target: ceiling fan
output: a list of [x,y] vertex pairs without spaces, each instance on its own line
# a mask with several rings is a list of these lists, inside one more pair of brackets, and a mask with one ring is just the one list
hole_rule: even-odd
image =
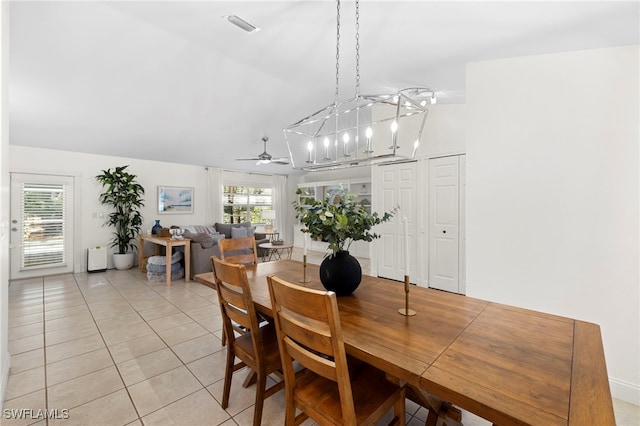
[[264,144],[264,151],[256,157],[252,158],[245,158],[235,159],[238,161],[256,161],[256,165],[271,164],[269,163],[285,165],[290,163],[288,157],[275,158],[266,151],[266,144],[269,138],[265,136],[262,140]]

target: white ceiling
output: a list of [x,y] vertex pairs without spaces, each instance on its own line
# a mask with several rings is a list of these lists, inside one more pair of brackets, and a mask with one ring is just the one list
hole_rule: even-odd
[[[262,135],[271,137],[267,150],[276,157],[288,155],[282,128],[332,102],[335,88],[335,1],[109,1],[12,1],[10,11],[10,144],[272,173],[291,173],[290,165],[257,166],[253,163],[233,160],[262,153]],[[388,92],[411,86],[427,86],[436,89],[442,103],[464,103],[465,64],[472,61],[633,44],[639,44],[639,2],[409,1],[360,0],[361,92],[366,93]],[[346,99],[354,94],[354,2],[342,2],[341,91]],[[256,33],[248,34],[220,18],[235,13],[262,29]]]

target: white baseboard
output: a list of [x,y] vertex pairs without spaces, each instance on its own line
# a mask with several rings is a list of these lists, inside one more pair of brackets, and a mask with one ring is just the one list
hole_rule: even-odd
[[635,405],[640,406],[640,385],[609,377],[609,381],[611,390],[612,397]]
[[4,405],[7,387],[10,371],[11,359],[11,355],[7,352],[4,357],[3,357],[5,361],[1,367],[0,376],[0,410],[4,409]]

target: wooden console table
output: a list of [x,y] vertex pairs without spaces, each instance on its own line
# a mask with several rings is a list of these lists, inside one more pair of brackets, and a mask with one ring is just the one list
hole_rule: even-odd
[[173,239],[170,237],[161,237],[150,234],[140,234],[138,250],[139,254],[139,267],[141,271],[144,266],[144,243],[145,241],[156,245],[155,253],[159,255],[159,246],[166,246],[166,282],[167,286],[171,286],[171,259],[173,247],[184,246],[185,276],[185,280],[186,282],[190,281],[190,239]]

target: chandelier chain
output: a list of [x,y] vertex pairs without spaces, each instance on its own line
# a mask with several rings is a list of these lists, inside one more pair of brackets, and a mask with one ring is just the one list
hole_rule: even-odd
[[355,18],[355,26],[356,32],[355,36],[356,42],[356,87],[355,85],[356,93],[356,97],[359,97],[360,91],[360,56],[359,49],[360,51],[359,34],[359,0],[356,0],[355,5],[356,9]]
[[339,70],[340,48],[340,0],[337,0],[337,9],[336,42],[336,75],[335,79],[336,83],[335,94],[335,105],[337,105],[339,100]]

